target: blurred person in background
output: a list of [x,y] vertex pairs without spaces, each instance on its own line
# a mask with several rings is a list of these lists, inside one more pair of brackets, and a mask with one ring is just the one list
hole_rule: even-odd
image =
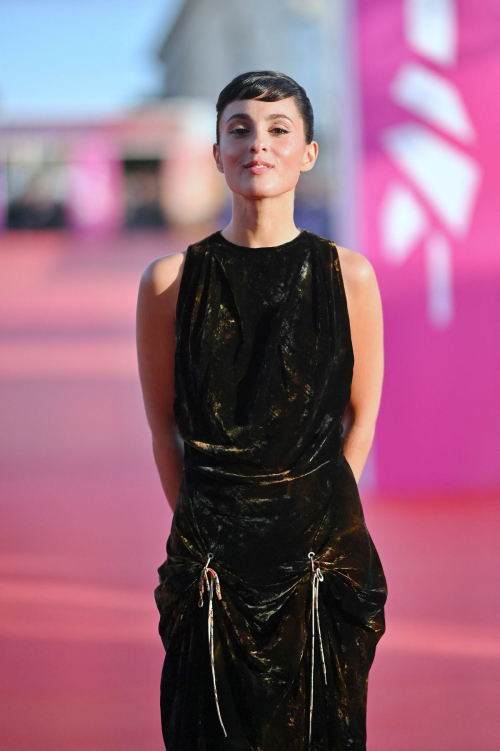
[[24,193],[20,195],[9,203],[7,213],[7,226],[11,229],[21,230],[30,229],[57,229],[66,227],[66,220],[63,203],[53,198],[52,183],[52,176],[48,173],[42,173],[32,177]]
[[[177,253],[154,260],[142,273],[137,306],[137,343],[140,378],[156,464],[173,516],[165,561],[158,569],[160,582],[154,593],[160,615],[159,630],[165,652],[160,688],[161,730],[167,751],[245,749],[249,751],[331,749],[365,751],[368,678],[377,643],[385,632],[384,609],[388,590],[381,562],[366,526],[357,484],[373,441],[383,379],[383,325],[379,289],[373,268],[365,257],[294,224],[294,195],[300,174],[312,169],[318,156],[312,107],[304,89],[291,78],[277,71],[253,71],[236,76],[220,93],[217,103],[215,162],[232,192],[232,217],[228,225]],[[342,420],[348,408],[353,417],[346,437]]]

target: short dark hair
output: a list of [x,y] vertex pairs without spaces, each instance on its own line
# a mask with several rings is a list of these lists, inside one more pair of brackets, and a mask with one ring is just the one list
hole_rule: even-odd
[[292,78],[278,71],[262,70],[245,72],[237,76],[220,92],[216,106],[217,115],[216,126],[216,141],[219,145],[219,128],[221,115],[226,106],[232,101],[258,98],[262,101],[277,101],[294,96],[297,109],[304,123],[305,140],[307,144],[311,143],[314,137],[314,117],[312,105],[304,89]]

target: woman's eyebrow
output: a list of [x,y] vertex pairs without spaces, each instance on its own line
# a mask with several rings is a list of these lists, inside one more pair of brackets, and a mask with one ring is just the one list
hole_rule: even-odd
[[[289,120],[293,125],[293,120],[288,116],[281,113],[269,114],[265,119],[268,120],[283,118]],[[236,119],[244,119],[249,120],[253,119],[247,114],[245,113],[238,113],[229,117],[225,124],[230,122],[231,120]]]

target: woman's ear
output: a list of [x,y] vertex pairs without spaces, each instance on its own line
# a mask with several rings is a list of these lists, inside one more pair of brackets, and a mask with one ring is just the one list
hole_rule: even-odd
[[222,163],[220,157],[220,149],[218,144],[214,142],[213,147],[213,155],[216,162],[217,169],[222,173],[224,173],[224,171]]
[[317,141],[313,141],[307,145],[302,162],[301,171],[308,171],[313,168],[318,155],[319,147]]

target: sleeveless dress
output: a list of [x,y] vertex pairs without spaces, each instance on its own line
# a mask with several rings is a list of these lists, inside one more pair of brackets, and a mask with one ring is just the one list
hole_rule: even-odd
[[365,522],[356,480],[343,452],[342,416],[349,402],[354,361],[347,304],[336,243],[303,229],[293,240],[278,246],[254,248],[233,244],[218,231],[188,247],[177,300],[174,414],[185,450],[182,480],[154,598],[160,614],[158,630],[166,653],[160,681],[160,709],[163,740],[168,751],[365,751],[368,677],[377,643],[385,631],[384,608],[388,592],[383,568]]

